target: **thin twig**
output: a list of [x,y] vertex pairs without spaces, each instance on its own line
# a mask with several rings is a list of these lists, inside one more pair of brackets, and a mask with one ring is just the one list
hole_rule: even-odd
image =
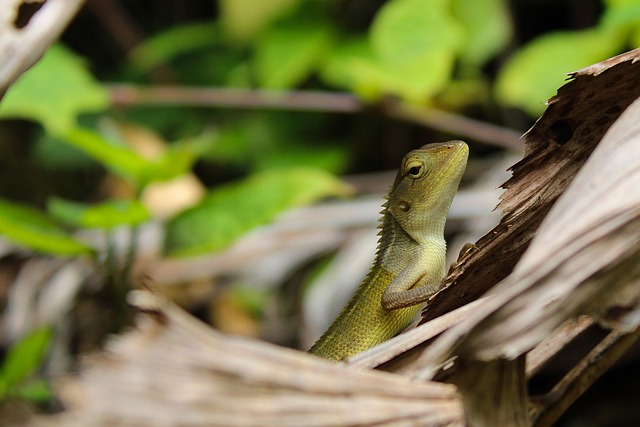
[[88,0],[87,7],[94,17],[97,20],[102,24],[120,48],[127,53],[133,49],[144,40],[144,34],[135,21],[119,1],[110,1],[106,2],[101,0]]
[[355,96],[345,93],[334,93],[310,91],[299,91],[293,92],[261,90],[232,89],[208,87],[158,86],[144,87],[126,84],[108,85],[111,95],[112,103],[117,106],[144,105],[173,105],[197,107],[225,107],[255,109],[279,109],[309,111],[318,111],[342,113],[353,113],[362,111],[363,105]]
[[563,326],[539,344],[527,355],[526,372],[528,378],[530,378],[542,369],[550,359],[551,359],[569,343],[593,324],[593,318],[584,316]]
[[106,253],[106,261],[105,259],[107,278],[117,287],[118,275],[118,266],[116,252],[116,246],[114,238],[113,231],[109,229],[104,230]]
[[[161,86],[143,87],[132,85],[118,84],[108,86],[113,104],[117,106],[144,105],[173,105],[207,107],[226,107],[252,109],[276,109],[302,111],[315,111],[335,113],[360,113],[369,107],[352,94],[347,93],[308,91],[280,91],[233,89],[202,87]],[[381,110],[392,117],[423,125],[431,128],[512,150],[521,151],[523,144],[519,141],[520,133],[516,131],[440,110],[429,108],[409,106],[399,101],[388,101],[382,105]]]
[[[145,39],[145,34],[136,21],[120,1],[89,0],[87,3],[87,8],[98,22],[102,25],[120,48],[124,52],[128,55],[137,47],[143,43]],[[166,61],[160,61],[149,73],[153,82],[172,82],[177,80],[174,72]]]
[[516,131],[448,112],[441,110],[408,105],[409,104],[398,102],[392,102],[385,105],[384,111],[391,116],[399,119],[417,123],[431,128],[450,133],[454,133],[474,140],[489,143],[507,149],[517,151],[523,151],[524,147],[524,143],[520,141],[521,133]]
[[140,231],[140,227],[137,225],[130,227],[129,231],[130,235],[129,242],[123,268],[121,279],[122,284],[124,288],[128,291],[131,287],[132,280],[131,279],[131,273],[136,257],[138,250],[139,237]]
[[534,427],[542,427],[551,426],[566,410],[576,400],[630,348],[640,337],[640,327],[632,333],[627,334],[617,330],[611,332],[560,381],[553,388],[541,401],[543,407],[534,422]]

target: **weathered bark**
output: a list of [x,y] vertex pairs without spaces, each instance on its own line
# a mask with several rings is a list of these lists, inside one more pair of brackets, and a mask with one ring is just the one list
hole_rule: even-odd
[[462,399],[468,426],[477,427],[525,427],[530,425],[528,414],[529,402],[527,397],[525,369],[525,357],[522,356],[515,360],[496,359],[487,362],[481,361],[474,361],[458,370],[447,380],[457,385],[462,395]]
[[[597,353],[604,361],[590,371],[600,373],[621,356],[621,350],[637,340],[637,329],[640,323],[640,171],[636,163],[640,155],[640,100],[636,100],[622,115],[608,131],[593,153],[543,221],[528,249],[511,274],[488,293],[484,304],[433,342],[415,363],[413,374],[421,378],[431,378],[446,361],[455,358],[453,378],[462,377],[462,382],[456,381],[464,397],[465,410],[473,425],[508,425],[511,414],[487,409],[495,406],[495,397],[501,392],[496,387],[514,386],[510,369],[493,369],[493,374],[481,371],[501,360],[515,360],[521,358],[564,325],[586,315],[593,316],[616,329],[615,335],[632,334],[622,340],[623,346],[607,345],[604,341]],[[548,400],[549,408],[544,406],[540,409],[551,421],[583,392],[597,375],[589,375],[586,369],[578,367],[561,381]],[[607,316],[611,309],[619,314],[614,320]],[[536,200],[523,199],[522,203],[533,206]],[[475,394],[471,391],[474,386],[484,392]],[[585,377],[578,382],[576,371]],[[528,415],[521,405],[522,416]],[[485,407],[485,413],[474,410]],[[580,385],[570,387],[563,383]]]
[[181,425],[186,426],[348,426],[360,425],[395,426],[424,425],[463,425],[462,410],[459,396],[453,386],[434,382],[415,382],[400,376],[374,371],[362,372],[347,370],[343,366],[320,358],[255,340],[224,336],[214,331],[164,298],[146,291],[135,291],[132,303],[145,312],[138,320],[137,329],[113,340],[105,353],[89,358],[79,378],[71,378],[58,384],[57,394],[67,406],[67,412],[58,417],[38,420],[43,425],[142,426]]
[[513,175],[503,186],[506,190],[498,206],[503,212],[502,222],[475,243],[477,250],[467,251],[458,261],[457,268],[447,278],[446,287],[434,296],[423,313],[423,322],[432,319],[478,298],[510,273],[528,246],[536,231],[554,203],[565,190],[609,128],[633,101],[640,96],[639,65],[635,62],[640,52],[640,48],[572,73],[572,80],[558,90],[558,94],[549,101],[549,107],[531,130],[525,134],[526,149],[524,158],[511,168]]

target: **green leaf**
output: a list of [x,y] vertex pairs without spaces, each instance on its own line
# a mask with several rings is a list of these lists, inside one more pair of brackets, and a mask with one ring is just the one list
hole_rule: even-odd
[[50,213],[55,217],[62,221],[74,226],[86,228],[102,228],[107,229],[122,225],[128,225],[132,226],[140,224],[150,219],[150,214],[143,204],[136,200],[113,200],[95,205],[90,205],[57,198],[53,198],[48,201],[47,207]]
[[315,146],[307,146],[299,144],[290,144],[292,145],[283,147],[271,155],[259,157],[256,166],[258,170],[281,168],[288,167],[288,168],[302,165],[327,171],[337,173],[344,170],[347,165],[347,155],[344,145],[326,145],[321,147]]
[[374,51],[381,61],[387,64],[399,65],[406,62],[412,62],[427,55],[432,55],[436,52],[455,52],[460,48],[463,41],[463,29],[452,14],[450,0],[395,0],[385,3],[376,16],[370,31],[370,40]]
[[210,140],[202,144],[205,148],[197,150],[199,156],[212,162],[236,167],[241,170],[254,171],[269,169],[302,166],[322,169],[334,173],[339,173],[343,171],[348,162],[347,146],[341,141],[327,140],[310,137],[300,140],[300,134],[315,135],[322,119],[316,115],[301,116],[293,124],[288,114],[280,112],[262,113],[245,117],[236,122],[228,122],[213,135]]
[[201,204],[178,215],[167,224],[165,251],[172,256],[191,256],[219,250],[227,246],[252,228],[265,224],[273,220],[277,214],[287,209],[311,203],[319,199],[330,196],[343,196],[350,193],[350,187],[332,175],[320,170],[308,168],[294,168],[296,169],[276,170],[257,173],[240,182],[224,186],[211,191]]
[[272,295],[272,291],[263,287],[255,288],[257,287],[243,286],[235,283],[230,289],[231,296],[236,303],[245,311],[249,313],[254,317],[258,317],[263,315]]
[[353,91],[363,99],[373,101],[381,97],[384,91],[382,80],[379,76],[380,72],[376,69],[380,67],[367,39],[363,38],[359,38],[351,40],[346,40],[339,43],[321,69],[321,77],[328,83],[341,87],[345,87]]
[[219,32],[218,28],[214,22],[200,22],[198,23],[191,23],[174,27],[148,38],[140,44],[130,53],[129,57],[132,67],[139,72],[146,72],[161,64],[169,62],[178,57],[195,51],[204,50],[211,47],[215,40],[219,38]]
[[47,326],[33,331],[16,344],[11,347],[0,370],[0,397],[10,392],[34,373],[39,368],[43,361],[49,346],[52,336],[52,329]]
[[623,38],[628,36],[630,45],[634,47],[640,45],[640,3],[636,0],[610,0],[606,2],[606,8],[599,24],[600,27],[619,32]]
[[107,93],[94,79],[80,59],[74,54],[60,45],[54,45],[48,50],[40,61],[29,70],[9,89],[0,106],[0,117],[31,119],[41,123],[51,134],[63,134],[76,126],[78,116],[83,113],[100,111],[106,109],[109,104]]
[[265,1],[243,0],[218,0],[220,11],[222,26],[229,37],[234,40],[245,43],[258,37],[264,29],[277,19],[292,11],[300,2],[300,0],[273,0]]
[[17,398],[37,403],[48,403],[55,397],[47,381],[40,379],[41,380],[29,381],[20,385],[15,389],[11,391],[11,395]]
[[162,156],[151,162],[152,166],[150,169],[149,180],[154,181],[165,181],[173,179],[190,171],[198,155],[202,155],[202,152],[197,152],[208,144],[206,134],[205,136],[186,139],[172,144],[168,146]]
[[114,173],[131,181],[142,187],[153,181],[165,181],[184,174],[191,166],[194,160],[194,156],[190,144],[186,143],[171,146],[163,156],[155,161],[146,159],[127,146],[107,139],[92,130],[78,128],[71,131],[66,134],[63,141],[74,146],[101,163]]
[[388,94],[397,95],[405,99],[418,102],[424,102],[444,88],[450,81],[455,57],[453,52],[441,49],[436,50],[411,57],[407,56],[402,61],[392,62],[383,62],[376,56],[367,40],[358,39],[344,43],[333,52],[321,71],[321,75],[324,80],[331,84],[348,88],[364,99],[370,101],[375,101]]
[[553,96],[566,79],[566,74],[591,64],[605,59],[615,54],[621,46],[623,39],[615,32],[593,29],[584,31],[551,33],[541,36],[519,50],[510,58],[501,70],[496,83],[496,95],[501,102],[522,108],[530,114],[537,117],[546,109],[545,101]]
[[75,255],[93,252],[93,249],[75,239],[56,224],[48,217],[41,212],[29,207],[4,200],[0,200],[0,234],[12,241],[37,251],[60,255]]
[[256,46],[255,56],[256,66],[256,76],[261,86],[267,88],[282,89],[291,88],[305,79],[325,55],[330,43],[330,27],[322,21],[309,22],[303,19],[285,21],[271,27],[259,40]]
[[45,132],[42,132],[36,141],[31,153],[38,166],[48,170],[61,171],[87,171],[96,170],[100,165],[93,159],[80,150],[73,146],[65,143],[63,139]]
[[507,46],[512,37],[512,29],[508,10],[504,0],[453,0],[453,9],[456,17],[464,26],[466,30],[466,35],[460,56],[461,60],[475,66],[479,66],[494,56]]
[[96,132],[88,129],[77,128],[69,132],[64,136],[63,141],[74,146],[101,163],[114,173],[137,183],[147,183],[148,179],[150,163],[126,145],[116,143],[105,138]]

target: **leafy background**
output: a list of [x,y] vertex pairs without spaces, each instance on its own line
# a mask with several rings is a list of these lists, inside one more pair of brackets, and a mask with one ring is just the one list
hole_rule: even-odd
[[[468,122],[430,126],[419,124],[438,110],[522,134],[545,109],[545,103],[564,82],[567,73],[640,45],[640,0],[513,0],[323,0],[113,1],[89,0],[57,44],[10,89],[0,104],[0,234],[9,248],[1,252],[0,302],[9,310],[12,288],[30,259],[81,260],[91,267],[69,310],[74,319],[87,312],[100,327],[88,325],[72,327],[67,353],[75,355],[100,346],[105,336],[131,323],[124,295],[137,284],[144,225],[156,223],[160,237],[156,257],[168,260],[222,253],[260,226],[272,223],[284,211],[326,200],[383,192],[388,180],[372,190],[352,176],[394,169],[406,152],[430,141],[463,138],[470,143],[474,162],[521,148],[515,140],[510,150],[490,137],[476,137]],[[279,285],[268,288],[246,287],[229,276],[172,288],[166,292],[220,329],[257,335],[289,346],[301,345],[293,325],[300,316],[299,299],[330,260],[331,254],[323,254],[297,267]],[[0,397],[26,399],[40,409],[52,408],[43,375],[54,327],[43,321],[37,328],[3,340],[6,355],[0,373]],[[268,335],[264,319],[275,309],[289,332]],[[25,5],[21,11],[25,21],[37,6]]]

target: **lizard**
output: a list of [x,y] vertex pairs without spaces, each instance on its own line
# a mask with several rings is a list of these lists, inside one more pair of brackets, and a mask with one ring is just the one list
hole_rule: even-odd
[[382,207],[378,247],[372,267],[338,317],[310,349],[309,353],[333,360],[345,360],[396,335],[408,326],[426,300],[441,288],[445,270],[446,243],[444,237],[444,225],[453,199],[465,170],[469,151],[467,144],[461,141],[428,144],[407,154],[404,159]]

